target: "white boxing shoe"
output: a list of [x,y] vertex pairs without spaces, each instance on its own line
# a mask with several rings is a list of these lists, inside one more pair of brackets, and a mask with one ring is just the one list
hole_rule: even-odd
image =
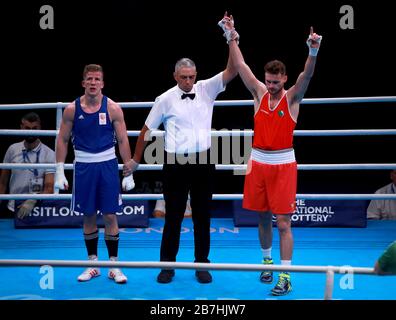
[[94,277],[100,276],[100,269],[96,268],[87,268],[82,274],[78,276],[78,281],[82,282],[91,280]]
[[[83,282],[91,280],[92,278],[100,276],[100,269],[98,268],[94,268],[90,267],[86,269],[85,269],[83,273],[82,274],[78,276],[78,281]],[[98,260],[97,256],[89,256],[89,260],[97,261]]]
[[117,283],[122,284],[127,282],[127,278],[120,269],[116,268],[113,268],[109,270],[108,275],[109,278],[114,280]]
[[[119,268],[111,268],[110,270],[109,268],[108,276],[109,278],[114,280],[115,282],[119,284],[123,284],[127,282],[127,278]],[[118,261],[118,258],[116,257],[110,257],[110,261]]]

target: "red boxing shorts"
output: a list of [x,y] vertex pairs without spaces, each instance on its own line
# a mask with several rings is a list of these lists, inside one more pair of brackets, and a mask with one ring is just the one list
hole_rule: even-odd
[[248,164],[248,173],[245,178],[243,204],[244,209],[256,211],[269,211],[275,214],[290,214],[295,211],[297,186],[297,162],[281,164],[269,164],[258,162],[254,160],[250,160]]

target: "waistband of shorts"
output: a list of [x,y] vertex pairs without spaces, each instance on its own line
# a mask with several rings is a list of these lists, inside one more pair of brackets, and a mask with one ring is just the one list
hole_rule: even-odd
[[104,151],[97,153],[91,153],[79,150],[74,150],[75,154],[75,162],[90,163],[94,163],[108,161],[116,158],[115,150],[115,146]]
[[265,150],[253,148],[251,154],[251,159],[255,161],[260,163],[271,164],[281,164],[292,163],[296,161],[295,156],[294,149],[292,148],[288,149],[276,150]]

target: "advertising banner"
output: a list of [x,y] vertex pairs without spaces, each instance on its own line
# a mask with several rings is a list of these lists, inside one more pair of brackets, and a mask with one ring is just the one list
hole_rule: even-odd
[[[32,211],[31,214],[23,219],[19,219],[15,217],[15,228],[56,227],[62,228],[65,227],[83,227],[83,215],[71,211],[70,206],[70,201],[66,200],[42,200],[44,201],[39,201]],[[128,227],[148,227],[149,223],[149,210],[148,201],[142,200],[135,200],[129,201],[123,200],[123,211],[116,213],[119,227],[121,228]],[[102,213],[98,213],[97,217],[97,221],[99,228],[104,226]],[[17,200],[17,207],[20,203]]]
[[[367,222],[366,211],[368,204],[368,200],[308,200],[298,199],[296,205],[297,203],[296,209],[291,218],[292,222],[292,226],[303,227],[366,227]],[[253,211],[242,209],[242,201],[234,201],[234,222],[235,226],[258,226],[258,214]],[[276,218],[274,217],[274,223]]]

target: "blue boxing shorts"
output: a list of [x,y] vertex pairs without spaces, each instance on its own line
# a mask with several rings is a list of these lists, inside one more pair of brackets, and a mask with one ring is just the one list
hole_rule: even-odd
[[116,213],[122,211],[122,202],[120,190],[120,184],[117,158],[106,161],[90,163],[80,162],[74,162],[74,180],[71,210],[74,212],[88,216],[91,216],[98,213],[98,211],[104,214]]

